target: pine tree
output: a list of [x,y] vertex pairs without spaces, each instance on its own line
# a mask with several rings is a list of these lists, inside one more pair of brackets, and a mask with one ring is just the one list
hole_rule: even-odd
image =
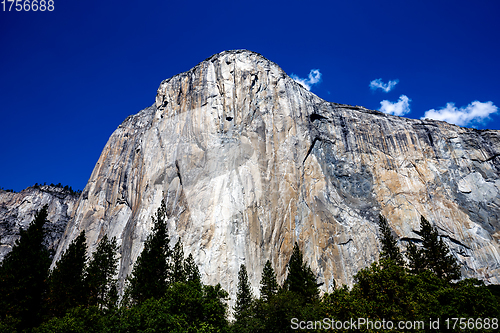
[[269,260],[267,260],[262,273],[262,277],[260,283],[260,289],[261,299],[267,303],[273,296],[277,294],[279,287],[276,279],[276,275]]
[[112,289],[116,287],[116,282],[113,278],[116,273],[118,264],[117,253],[118,248],[115,236],[110,241],[107,235],[104,236],[99,243],[97,249],[93,254],[86,271],[85,284],[87,291],[88,304],[103,307],[108,306],[115,290]]
[[250,284],[248,278],[246,267],[242,264],[239,271],[238,276],[238,288],[236,296],[237,296],[235,310],[235,316],[236,320],[240,320],[244,318],[245,314],[245,310],[249,308],[252,303],[253,297]]
[[449,281],[459,279],[461,275],[459,266],[456,260],[451,254],[447,246],[439,235],[437,229],[430,224],[422,215],[419,234],[422,238],[422,248],[418,249],[415,245],[410,244],[408,251],[409,265],[412,271],[417,273],[425,269],[432,271],[439,278]]
[[58,262],[53,270],[50,274],[49,281],[49,290],[47,302],[48,311],[51,316],[61,317],[70,309],[85,303],[86,295],[84,283],[84,274],[86,266],[86,252],[87,248],[85,234],[83,230],[78,237],[73,240]]
[[295,293],[303,297],[303,299],[307,304],[319,298],[319,288],[320,284],[317,283],[316,278],[309,265],[306,264],[303,260],[303,256],[296,241],[293,250],[292,255],[288,264],[288,270],[287,277],[284,284],[284,289]]
[[380,259],[390,259],[395,263],[400,266],[404,266],[404,261],[401,253],[397,245],[397,241],[393,235],[386,218],[379,214],[379,229],[381,236],[382,251],[380,254]]
[[193,282],[199,284],[201,284],[201,278],[198,267],[195,263],[192,254],[189,254],[184,264],[184,269],[186,276],[186,280],[189,282]]
[[151,298],[159,299],[166,293],[171,277],[171,268],[169,263],[171,252],[169,245],[169,239],[166,220],[166,207],[165,202],[163,199],[156,213],[152,218],[153,222],[153,228],[152,232],[148,237],[144,245],[144,248],[137,260],[134,266],[131,276],[128,280],[128,287],[126,291],[126,296],[134,303],[141,303]]
[[119,299],[118,284],[116,279],[113,279],[111,283],[105,299],[104,307],[107,309],[114,309],[118,306],[119,302]]
[[11,251],[5,257],[0,266],[0,321],[3,321],[8,316],[20,321],[20,329],[29,328],[38,325],[41,319],[41,315],[43,295],[46,290],[46,280],[49,273],[49,269],[51,262],[50,252],[43,243],[45,233],[44,226],[47,221],[47,211],[48,207],[45,206],[37,212],[33,220],[26,230],[20,230],[20,237],[15,243]]
[[426,266],[425,259],[423,255],[423,251],[417,247],[413,242],[409,243],[407,247],[407,251],[406,255],[408,259],[408,266],[410,270],[411,273],[415,274],[419,274],[426,270]]
[[427,268],[434,272],[439,278],[449,281],[455,279],[460,279],[460,270],[457,261],[451,254],[447,246],[444,242],[441,237],[438,236],[438,232],[436,228],[431,226],[429,222],[421,215],[421,228],[422,244],[424,252],[423,252]]
[[172,257],[172,283],[179,282],[186,282],[186,274],[184,264],[184,255],[183,248],[180,238],[175,245],[173,250]]

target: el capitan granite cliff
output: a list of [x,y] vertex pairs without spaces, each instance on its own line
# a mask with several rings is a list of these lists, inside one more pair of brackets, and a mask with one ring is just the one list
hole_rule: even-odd
[[240,264],[246,264],[253,289],[257,292],[263,265],[270,258],[281,282],[295,241],[299,243],[309,264],[326,290],[342,283],[351,284],[354,273],[378,259],[379,250],[377,221],[379,213],[387,217],[402,246],[409,240],[416,239],[421,214],[435,225],[461,264],[463,275],[500,284],[500,131],[467,129],[442,122],[401,118],[358,107],[327,102],[301,87],[276,64],[253,52],[240,50],[217,53],[190,70],[161,82],[153,105],[126,119],[110,137],[74,210],[56,254],[56,260],[81,230],[85,230],[90,251],[94,250],[98,241],[106,234],[117,237],[120,248],[120,283],[130,272],[151,229],[151,216],[165,198],[172,244],[181,236],[185,253],[192,253],[206,284],[220,283],[234,298]]

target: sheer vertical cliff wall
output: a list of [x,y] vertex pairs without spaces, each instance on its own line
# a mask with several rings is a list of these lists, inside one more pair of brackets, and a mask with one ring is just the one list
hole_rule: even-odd
[[172,242],[182,238],[185,252],[193,254],[206,283],[219,283],[234,296],[239,265],[245,263],[253,287],[257,290],[262,269],[267,259],[271,260],[281,281],[286,273],[286,265],[295,242],[299,243],[306,259],[326,289],[342,283],[351,284],[354,273],[378,259],[379,248],[377,222],[379,213],[385,215],[404,249],[406,241],[418,238],[420,215],[424,215],[437,228],[461,264],[463,275],[500,283],[500,132],[462,128],[442,122],[415,120],[392,116],[363,108],[327,102],[303,88],[284,73],[279,66],[258,54],[247,51],[226,51],[208,58],[189,71],[163,81],[158,87],[155,104],[126,119],[110,137],[76,206],[58,250],[57,257],[82,230],[86,230],[90,249],[94,249],[104,234],[117,237],[120,245],[120,278],[122,282],[131,269],[151,228],[151,218],[162,199],[166,200]]

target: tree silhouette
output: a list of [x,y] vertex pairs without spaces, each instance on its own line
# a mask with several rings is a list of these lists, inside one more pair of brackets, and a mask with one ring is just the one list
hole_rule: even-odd
[[303,260],[303,256],[296,241],[288,266],[288,273],[284,285],[284,289],[295,293],[303,297],[303,299],[306,303],[319,299],[319,288],[320,284],[318,284],[316,278],[309,265],[306,264]]
[[84,303],[86,298],[86,293],[84,285],[84,274],[86,267],[86,242],[85,233],[83,230],[78,237],[73,240],[58,262],[53,270],[50,274],[49,281],[49,290],[47,302],[48,311],[51,316],[62,316],[70,309]]
[[148,237],[144,245],[144,248],[137,260],[135,264],[131,275],[128,280],[128,285],[126,295],[133,303],[141,303],[150,298],[161,298],[165,293],[168,287],[171,277],[171,267],[169,262],[171,254],[166,219],[166,207],[165,202],[163,199],[156,213],[152,218],[153,222],[153,228],[152,232]]
[[20,237],[15,243],[11,251],[5,257],[3,261],[0,265],[0,322],[9,317],[18,320],[20,323],[18,328],[23,329],[36,326],[41,321],[41,315],[43,295],[46,289],[46,282],[51,261],[50,253],[43,243],[44,237],[44,226],[47,221],[47,205],[36,213],[35,217],[26,230],[20,230]]
[[248,278],[246,267],[242,264],[239,271],[238,276],[238,288],[236,296],[237,296],[235,310],[235,316],[236,320],[241,320],[245,317],[245,312],[250,306],[252,302],[253,297],[250,284]]
[[426,261],[423,254],[423,251],[416,246],[415,243],[412,242],[408,244],[407,249],[406,255],[408,259],[408,266],[410,270],[411,273],[415,274],[419,274],[425,271],[426,269]]
[[418,273],[425,269],[432,271],[439,278],[448,281],[460,279],[460,269],[456,259],[451,254],[447,246],[439,235],[437,229],[431,225],[422,215],[421,218],[421,229],[418,233],[422,238],[422,248],[418,249],[414,244],[409,244],[408,251],[409,266],[412,272]]
[[191,253],[190,253],[184,263],[184,269],[186,276],[187,281],[190,282],[194,282],[198,284],[201,284],[201,277],[200,275],[198,266],[195,264],[194,259]]
[[404,265],[403,257],[398,246],[397,245],[397,241],[393,235],[391,230],[385,217],[379,214],[379,230],[381,235],[381,239],[382,251],[380,254],[380,259],[389,259],[394,261],[397,265],[402,266]]
[[113,302],[112,298],[116,298],[116,281],[112,277],[116,274],[118,261],[117,257],[117,244],[115,236],[110,241],[107,235],[104,235],[98,245],[97,249],[93,254],[86,271],[85,282],[88,294],[88,304],[98,306],[101,308],[108,305]]
[[269,260],[267,260],[262,273],[262,277],[260,283],[260,296],[263,301],[267,302],[274,296],[278,293],[279,287],[276,279],[276,275]]
[[186,282],[186,274],[184,264],[184,256],[183,247],[180,238],[177,242],[174,247],[172,255],[172,282]]

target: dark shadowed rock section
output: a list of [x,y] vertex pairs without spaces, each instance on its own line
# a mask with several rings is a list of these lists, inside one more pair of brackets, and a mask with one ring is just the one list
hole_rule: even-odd
[[45,242],[49,249],[56,250],[66,227],[71,217],[78,199],[78,195],[60,187],[45,185],[34,187],[30,187],[20,192],[16,193],[0,190],[0,261],[2,261],[6,254],[11,251],[12,247],[19,236],[19,229],[26,229],[33,220],[36,212],[45,205],[48,205],[48,217],[49,223],[45,224],[46,234]]

